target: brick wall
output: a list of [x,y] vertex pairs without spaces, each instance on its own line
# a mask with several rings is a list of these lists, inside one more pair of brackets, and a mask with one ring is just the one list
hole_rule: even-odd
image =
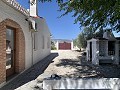
[[6,26],[7,26],[11,27],[15,29],[16,39],[15,38],[16,42],[15,45],[16,43],[15,58],[15,72],[18,73],[19,73],[25,69],[25,40],[23,32],[19,24],[18,24],[14,21],[10,19],[6,19],[0,23],[0,83],[4,82],[5,80],[6,82]]
[[6,33],[5,35],[5,29],[4,31],[5,28],[4,23],[0,23],[0,83],[4,82],[6,79],[6,66],[5,68],[6,64],[6,38],[5,40],[6,36],[5,38]]

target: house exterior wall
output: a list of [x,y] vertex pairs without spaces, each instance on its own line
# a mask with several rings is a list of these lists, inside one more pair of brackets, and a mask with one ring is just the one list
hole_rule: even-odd
[[37,26],[38,31],[36,32],[37,34],[37,44],[36,42],[37,46],[37,47],[36,51],[34,48],[33,53],[33,57],[34,63],[33,61],[34,64],[44,58],[50,54],[50,49],[51,51],[50,44],[51,46],[50,34],[49,29],[45,20],[46,19],[40,18],[38,19],[37,17],[35,20],[38,24],[37,23],[38,28]]
[[[50,42],[50,33],[45,20],[43,19],[39,19],[38,22],[38,32],[35,33],[37,33],[38,43],[37,42],[38,49],[36,50],[33,49],[33,39],[34,41],[33,34],[35,34],[31,32],[29,28],[29,23],[25,19],[29,17],[21,13],[17,10],[5,3],[1,0],[0,1],[0,23],[7,19],[9,19],[9,20],[14,22],[15,21],[20,27],[23,33],[24,37],[24,41],[25,41],[24,45],[21,46],[24,48],[24,52],[25,54],[23,55],[25,59],[23,60],[26,60],[22,63],[24,63],[23,69],[19,69],[21,70],[17,72],[20,72],[26,69],[27,69],[37,62],[44,58],[45,57],[50,54],[50,46],[49,48]],[[6,64],[6,56],[2,53],[6,53],[6,38],[4,34],[4,38],[3,35],[4,33],[5,35],[5,31],[3,34],[3,30],[2,28],[5,28],[3,27],[1,28],[0,29],[0,57],[0,85],[1,83],[6,81],[6,66],[5,68]],[[46,48],[42,48],[43,42],[42,38],[44,35],[44,47]],[[17,34],[16,39],[19,34],[20,34],[18,31],[18,35]],[[3,39],[4,41],[3,43],[1,40]],[[22,57],[17,57],[20,58],[22,59]],[[12,24],[11,21],[10,24]],[[22,39],[22,38],[23,37],[19,38]],[[18,52],[21,53],[23,52]]]

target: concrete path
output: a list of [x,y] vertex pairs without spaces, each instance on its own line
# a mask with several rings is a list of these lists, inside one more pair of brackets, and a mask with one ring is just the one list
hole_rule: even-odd
[[[13,90],[29,82],[31,82],[35,80],[38,76],[44,72],[44,71],[54,58],[58,56],[58,54],[56,53],[51,53],[51,54],[42,60],[40,61],[36,64],[24,72],[20,75],[15,78],[10,82],[4,86],[5,87],[0,88],[0,90]],[[28,88],[27,90],[29,90]]]
[[120,68],[119,66],[111,65],[101,65],[99,66],[93,65],[89,62],[86,61],[85,56],[82,56],[82,52],[72,51],[68,50],[64,51],[60,50],[62,51],[52,51],[52,54],[35,65],[18,77],[11,82],[9,83],[0,90],[14,90],[12,89],[21,90],[41,90],[42,85],[41,81],[42,82],[44,78],[49,77],[53,74],[56,74],[64,78],[76,78],[74,79],[81,78],[120,78]]

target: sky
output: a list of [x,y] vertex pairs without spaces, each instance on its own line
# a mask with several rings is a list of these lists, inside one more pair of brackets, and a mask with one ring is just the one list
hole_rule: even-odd
[[[72,14],[67,15],[60,18],[57,18],[61,15],[62,15],[63,12],[59,12],[59,10],[58,12],[59,8],[56,2],[49,2],[43,3],[39,2],[38,7],[38,12],[39,16],[40,16],[46,19],[46,22],[49,28],[52,35],[52,38],[57,39],[69,39],[71,40],[76,38],[81,31],[79,24],[74,24],[74,20],[75,18],[70,16],[72,16]],[[29,5],[28,0],[15,0],[18,1],[24,8],[29,9]],[[57,0],[52,0],[55,1]]]
[[[43,3],[39,2],[38,7],[38,12],[39,16],[45,18],[46,20],[46,22],[49,28],[52,35],[52,38],[57,39],[68,39],[72,40],[75,39],[82,30],[79,27],[81,26],[78,24],[74,24],[74,19],[76,18],[72,17],[72,14],[69,14],[64,16],[60,18],[57,18],[61,15],[62,15],[63,12],[59,12],[59,10],[58,12],[59,8],[56,2],[55,1],[57,0],[52,0],[55,2],[49,2]],[[15,0],[18,1],[24,8],[29,9],[29,5],[28,1],[30,0]],[[120,33],[115,33],[114,31],[114,35],[117,37],[120,36]]]

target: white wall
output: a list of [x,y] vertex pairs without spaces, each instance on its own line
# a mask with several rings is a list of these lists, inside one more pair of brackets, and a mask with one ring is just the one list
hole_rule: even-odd
[[95,64],[99,64],[99,59],[98,61],[99,53],[99,41],[95,40],[97,39],[92,39],[88,41],[87,42],[87,61],[90,60],[90,42],[92,42],[92,63]]
[[[31,31],[29,30],[29,26],[28,21],[25,20],[27,17],[18,11],[11,7],[6,4],[0,0],[0,22],[1,22],[6,19],[8,18],[11,19],[16,22],[20,25],[23,31],[25,38],[25,67],[26,69],[30,67],[31,67],[32,63],[32,42]],[[39,26],[38,35],[38,41],[39,39],[38,44],[38,50],[33,52],[34,53],[33,58],[34,61],[33,62],[35,63],[42,59],[46,56],[50,54],[50,49],[46,48],[46,45],[44,51],[41,46],[42,43],[41,40],[43,34],[45,36],[45,40],[47,40],[47,36],[50,37],[50,33],[45,21],[45,20],[42,21],[41,19],[39,22],[40,25],[37,26]],[[45,45],[46,43],[48,41],[45,41]]]
[[[38,31],[37,29],[38,32],[35,33],[37,33],[38,43],[36,43],[37,45],[37,49],[33,51],[33,59],[35,60],[34,63],[38,62],[39,61],[45,57],[50,54],[51,47],[50,49],[51,42],[50,39],[50,34],[49,29],[46,23],[45,19],[41,18],[35,18],[37,19],[34,18],[37,23],[38,29],[37,27]],[[48,48],[48,44],[49,42],[49,46]],[[43,40],[44,37],[44,42]],[[44,44],[44,49],[43,47]]]
[[86,52],[87,50],[87,55],[86,58],[87,56],[87,61],[91,60],[90,59],[90,42],[87,41],[87,45]]

